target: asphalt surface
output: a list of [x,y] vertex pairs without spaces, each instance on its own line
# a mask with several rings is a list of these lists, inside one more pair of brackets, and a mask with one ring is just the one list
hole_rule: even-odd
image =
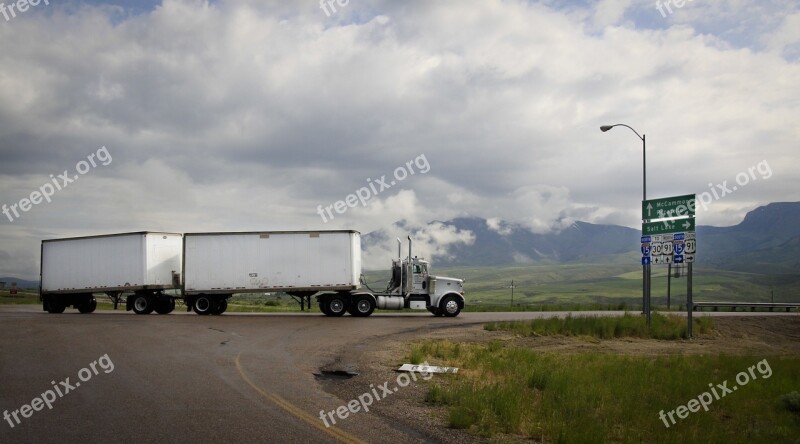
[[[368,318],[328,318],[316,312],[300,314],[248,314],[230,313],[220,316],[200,316],[185,313],[139,316],[121,311],[100,311],[84,316],[71,309],[60,315],[43,313],[38,306],[0,306],[0,414],[9,413],[0,423],[0,443],[37,442],[287,442],[291,443],[358,442],[427,442],[425,436],[370,413],[357,413],[328,429],[319,417],[321,410],[331,410],[348,402],[325,392],[313,374],[371,342],[392,335],[436,328],[450,328],[497,320],[527,319],[565,314],[556,312],[498,313],[462,313],[458,318],[436,318],[426,313],[397,315],[384,312]],[[48,407],[32,400],[46,397],[56,398]],[[23,410],[25,404],[39,407],[41,411]],[[714,315],[745,316],[749,313],[718,313]],[[600,312],[579,312],[585,316]],[[606,315],[622,312],[601,312]]]

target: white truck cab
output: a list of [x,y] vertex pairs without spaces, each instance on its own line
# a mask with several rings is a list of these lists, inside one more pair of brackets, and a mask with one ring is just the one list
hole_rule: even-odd
[[368,287],[348,292],[327,293],[317,296],[320,308],[323,313],[330,316],[340,316],[347,312],[355,316],[369,316],[376,308],[392,310],[405,309],[426,310],[437,316],[456,317],[465,306],[463,279],[434,276],[430,274],[430,263],[420,258],[411,256],[411,240],[409,236],[409,256],[401,260],[400,248],[398,248],[398,259],[392,261],[392,269],[391,278],[386,289],[382,292],[376,292]]

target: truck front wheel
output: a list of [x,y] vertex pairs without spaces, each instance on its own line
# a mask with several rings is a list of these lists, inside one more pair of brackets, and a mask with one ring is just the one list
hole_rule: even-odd
[[460,313],[461,309],[459,304],[457,300],[454,296],[448,296],[442,301],[440,310],[445,316],[450,317],[456,317]]

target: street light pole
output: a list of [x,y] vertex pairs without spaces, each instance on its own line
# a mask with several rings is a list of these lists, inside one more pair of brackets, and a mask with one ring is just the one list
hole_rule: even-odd
[[[643,293],[642,297],[643,303],[643,312],[646,316],[646,322],[649,329],[650,325],[650,265],[643,265]],[[629,129],[642,141],[643,145],[643,202],[647,200],[646,185],[646,135],[641,135],[633,128],[625,124],[616,124],[614,125],[605,125],[600,127],[602,132],[606,132],[617,126],[623,126]],[[642,223],[646,222],[643,215]]]

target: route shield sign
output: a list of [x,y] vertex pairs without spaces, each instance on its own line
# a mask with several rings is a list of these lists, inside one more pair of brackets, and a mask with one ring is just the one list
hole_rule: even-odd
[[642,219],[678,218],[683,217],[694,216],[696,209],[696,194],[688,194],[690,195],[677,196],[665,198],[642,201]]
[[649,265],[651,262],[651,249],[652,245],[650,236],[641,236],[642,265]]

